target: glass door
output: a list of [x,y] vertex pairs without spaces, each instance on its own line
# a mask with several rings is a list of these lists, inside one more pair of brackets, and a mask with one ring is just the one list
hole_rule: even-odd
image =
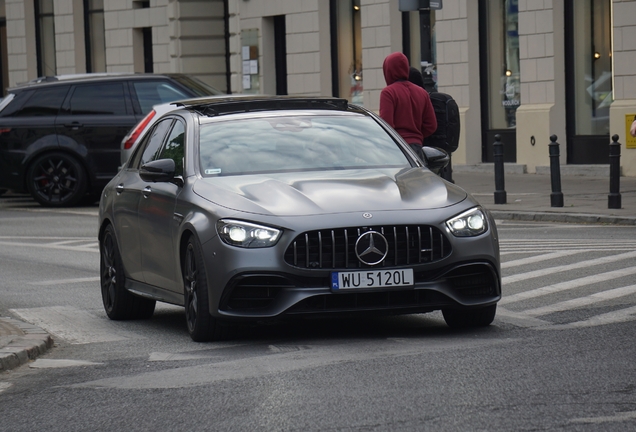
[[568,164],[600,164],[609,163],[609,109],[613,99],[612,77],[611,22],[611,0],[566,0],[566,59],[567,159]]
[[494,162],[493,145],[495,135],[500,134],[504,146],[504,162],[516,162],[516,111],[520,104],[520,72],[518,18],[518,0],[480,0],[479,8],[480,20],[481,85],[482,141],[482,162]]

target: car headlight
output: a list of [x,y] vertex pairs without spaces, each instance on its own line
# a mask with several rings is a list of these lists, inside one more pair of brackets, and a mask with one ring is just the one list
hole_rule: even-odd
[[480,207],[476,207],[446,221],[446,225],[452,234],[458,237],[466,237],[479,235],[487,231],[488,227],[486,216]]
[[221,239],[226,243],[230,245],[247,248],[258,248],[269,247],[275,245],[279,238],[282,231],[278,229],[236,220],[219,220],[217,223],[217,230]]

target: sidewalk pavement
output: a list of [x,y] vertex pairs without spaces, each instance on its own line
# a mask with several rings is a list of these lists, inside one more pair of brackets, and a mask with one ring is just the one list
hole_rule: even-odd
[[[593,166],[581,166],[573,170],[570,165],[566,175],[561,174],[561,191],[563,195],[564,207],[551,207],[552,186],[549,171],[542,170],[546,174],[525,174],[523,169],[513,164],[506,166],[504,178],[504,189],[506,193],[506,204],[494,204],[495,179],[493,164],[484,164],[475,166],[453,166],[453,181],[470,193],[499,220],[512,220],[598,224],[636,225],[636,177],[621,177],[619,190],[622,205],[620,209],[608,209],[609,177],[605,171]],[[8,317],[0,317],[0,372],[14,368],[34,359],[53,346],[53,338],[44,331],[34,326]]]

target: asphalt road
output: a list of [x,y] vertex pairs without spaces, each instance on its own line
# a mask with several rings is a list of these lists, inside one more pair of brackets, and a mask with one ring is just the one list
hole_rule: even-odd
[[500,222],[504,295],[493,326],[473,331],[450,331],[439,313],[398,317],[350,320],[276,322],[239,328],[230,341],[200,344],[190,341],[182,309],[162,304],[151,321],[109,322],[102,308],[99,290],[96,206],[66,210],[48,210],[16,198],[0,198],[0,314],[32,322],[52,333],[57,345],[44,356],[18,369],[0,374],[0,431],[171,430],[433,430],[437,431],[516,430],[629,431],[636,429],[636,350],[633,343],[636,326],[636,227]]

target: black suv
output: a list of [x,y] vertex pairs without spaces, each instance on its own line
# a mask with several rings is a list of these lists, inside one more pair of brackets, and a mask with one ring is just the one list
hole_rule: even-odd
[[27,192],[42,205],[51,207],[72,206],[87,196],[97,198],[103,188],[116,173],[120,164],[120,142],[128,131],[151,110],[153,105],[191,97],[215,95],[221,92],[190,76],[177,74],[112,74],[108,73],[58,76],[40,78],[8,90],[8,94],[0,103],[0,190],[7,189],[22,193]]

